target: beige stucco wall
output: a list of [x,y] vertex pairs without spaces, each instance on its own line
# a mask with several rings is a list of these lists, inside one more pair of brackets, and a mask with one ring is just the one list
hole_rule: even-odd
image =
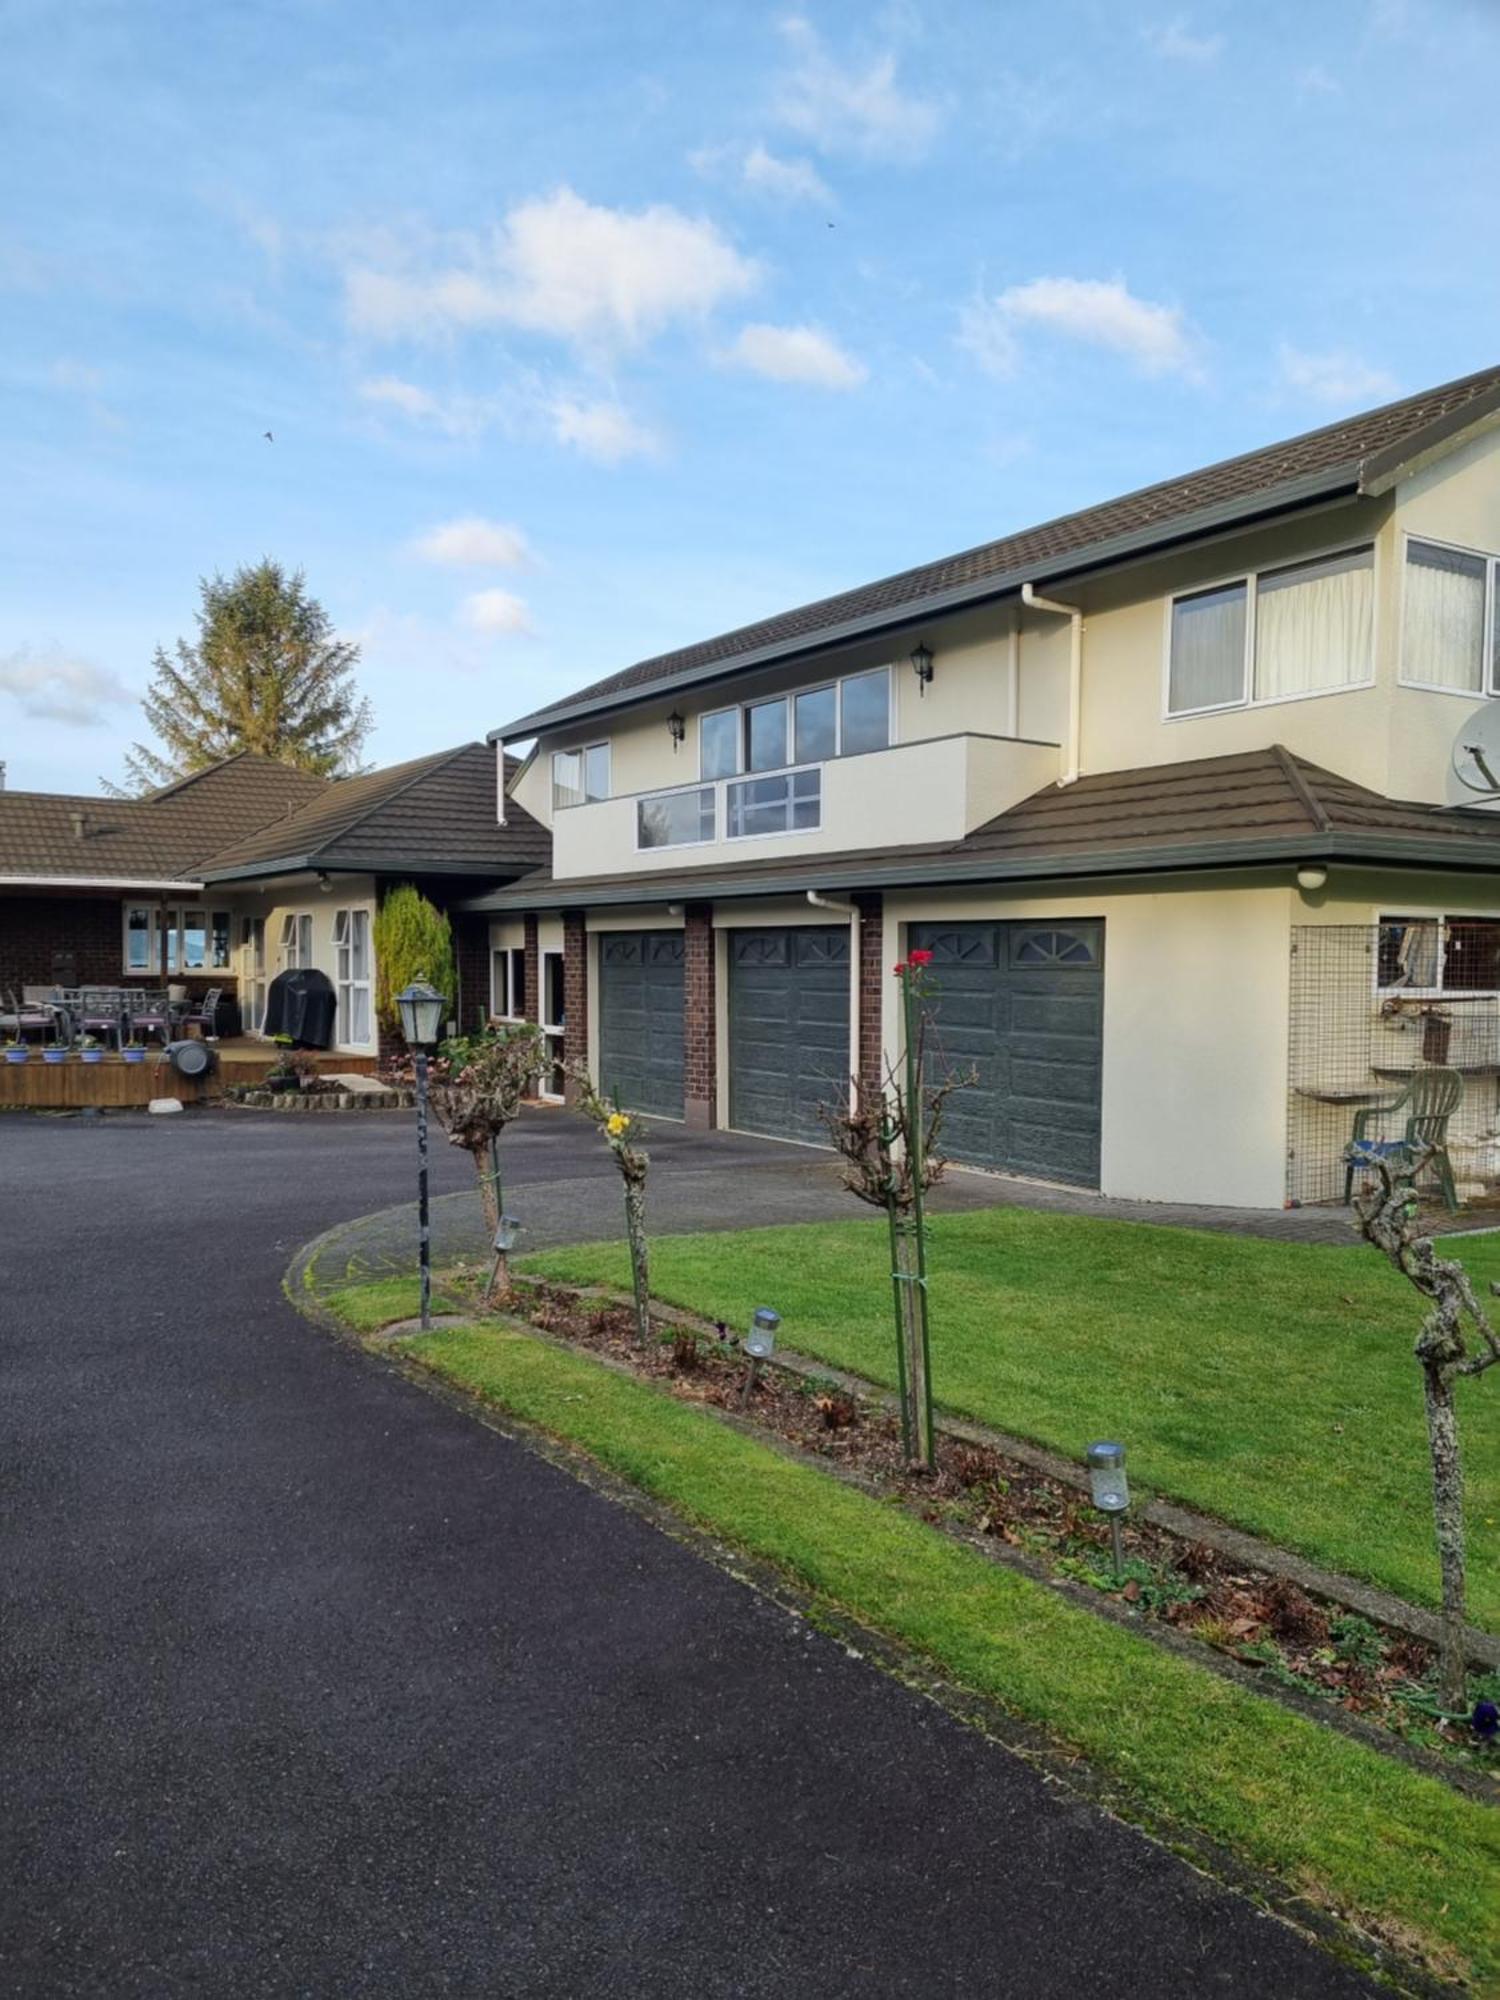
[[[288,913],[313,919],[313,964],[338,988],[337,951],[333,934],[335,913],[342,908],[365,908],[369,913],[373,932],[376,898],[374,877],[367,875],[333,876],[327,893],[320,890],[315,882],[307,879],[268,884],[263,891],[237,891],[223,900],[232,909],[234,922],[233,966],[242,992],[248,984],[248,952],[239,942],[240,916],[259,915],[265,919],[267,985],[283,969],[279,952],[281,928]],[[375,1053],[374,1010],[374,948],[372,935],[371,952],[372,976],[371,1037],[357,1044],[343,1038],[343,1021],[338,1021],[336,1047],[355,1053]]]

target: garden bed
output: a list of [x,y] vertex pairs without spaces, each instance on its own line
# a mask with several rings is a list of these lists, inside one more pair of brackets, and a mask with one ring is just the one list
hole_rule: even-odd
[[[881,1393],[769,1363],[752,1376],[737,1341],[720,1328],[675,1315],[644,1348],[637,1339],[633,1310],[619,1298],[524,1278],[490,1308],[668,1387],[679,1398],[732,1412],[902,1504],[934,1528],[989,1547],[1049,1578],[1099,1595],[1118,1615],[1233,1661],[1272,1693],[1289,1692],[1332,1707],[1450,1769],[1475,1774],[1488,1789],[1500,1783],[1500,1747],[1464,1721],[1439,1715],[1434,1698],[1435,1652],[1425,1641],[1332,1600],[1313,1597],[1287,1575],[1245,1564],[1215,1545],[1130,1516],[1125,1524],[1121,1572],[1115,1573],[1109,1528],[1078,1488],[990,1445],[940,1431],[936,1472],[910,1467],[903,1455],[898,1419]],[[449,1272],[444,1283],[466,1312],[481,1310],[479,1277]],[[1472,1699],[1500,1703],[1500,1672],[1471,1675]]]

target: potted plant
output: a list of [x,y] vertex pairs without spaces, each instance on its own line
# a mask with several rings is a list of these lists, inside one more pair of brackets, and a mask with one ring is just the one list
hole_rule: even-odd
[[128,1064],[137,1065],[144,1063],[146,1053],[145,1045],[133,1039],[122,1045],[120,1052],[123,1061]]
[[94,1036],[84,1036],[79,1043],[79,1054],[81,1062],[95,1066],[103,1061],[104,1048]]
[[42,1049],[42,1054],[44,1063],[56,1065],[64,1062],[70,1052],[68,1048],[58,1044],[45,1044]]
[[29,1059],[29,1045],[16,1036],[7,1038],[4,1053],[6,1063],[23,1064]]

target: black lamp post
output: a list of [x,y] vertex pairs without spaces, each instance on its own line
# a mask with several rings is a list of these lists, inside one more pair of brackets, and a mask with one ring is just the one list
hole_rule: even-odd
[[404,1037],[412,1052],[415,1076],[419,1167],[419,1259],[421,1328],[425,1332],[430,1330],[430,1222],[428,1168],[428,1050],[439,1038],[446,999],[420,976],[399,994],[397,1002]]

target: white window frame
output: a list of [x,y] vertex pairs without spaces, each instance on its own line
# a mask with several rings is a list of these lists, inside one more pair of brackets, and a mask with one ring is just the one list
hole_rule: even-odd
[[[635,845],[637,853],[674,854],[692,848],[699,848],[717,844],[723,817],[724,802],[721,795],[724,785],[740,781],[737,777],[717,780],[701,780],[685,785],[660,788],[654,791],[635,795]],[[714,792],[714,832],[709,838],[677,842],[645,844],[641,837],[641,808],[658,800],[680,794],[698,793],[706,790]]]
[[[1397,910],[1381,910],[1374,916],[1374,945],[1371,974],[1372,992],[1377,1003],[1393,996],[1414,1000],[1477,999],[1500,997],[1500,988],[1451,988],[1441,982],[1446,965],[1447,932],[1451,927],[1483,922],[1500,924],[1500,910],[1455,911],[1446,907],[1429,907],[1414,903]],[[1404,920],[1436,923],[1443,928],[1442,957],[1439,966],[1439,984],[1435,986],[1381,986],[1380,981],[1380,934],[1385,925]]]
[[240,917],[240,959],[239,988],[242,1033],[258,1035],[262,1032],[268,985],[264,915],[242,913]]
[[[361,1049],[369,1047],[375,1040],[373,960],[373,914],[369,905],[363,903],[334,909],[333,924],[337,1033],[342,1046]],[[356,921],[359,917],[364,919],[364,978],[356,979],[353,975]],[[355,997],[364,994],[366,1031],[362,1037],[351,1033]]]
[[[205,901],[168,904],[126,900],[121,907],[122,937],[122,968],[128,976],[205,978],[233,971],[233,914],[221,905],[216,908]],[[146,909],[150,916],[150,940],[151,962],[148,968],[131,965],[129,957],[130,926],[129,916],[132,909]],[[183,961],[182,940],[186,929],[185,918],[188,911],[203,913],[204,965],[189,967]],[[225,918],[226,955],[222,964],[214,963],[215,916]],[[175,949],[168,948],[170,940],[175,940]]]
[[[1164,603],[1161,685],[1161,720],[1171,723],[1206,716],[1332,697],[1367,690],[1376,684],[1380,642],[1381,562],[1379,538],[1365,541],[1341,542],[1285,560],[1265,563],[1254,569],[1233,571],[1167,594]],[[1267,696],[1254,695],[1257,585],[1260,577],[1369,550],[1371,557],[1372,614],[1369,670],[1366,678],[1298,693]],[[1231,701],[1177,710],[1171,707],[1171,676],[1174,609],[1178,602],[1243,584],[1246,592],[1245,645],[1241,696]]]
[[[720,781],[724,790],[723,807],[723,839],[737,844],[765,840],[777,840],[821,831],[823,795],[821,781],[822,763],[815,763],[787,767],[774,771],[759,771]],[[733,833],[730,829],[731,819],[728,793],[731,787],[784,778],[789,786],[792,778],[805,772],[815,773],[819,779],[816,823],[811,826],[789,826],[756,832]],[[789,789],[787,802],[790,816],[792,802]]]
[[[896,678],[893,664],[886,662],[834,677],[825,678],[781,692],[766,692],[753,698],[700,713],[698,720],[698,771],[700,784],[722,784],[748,777],[768,777],[798,769],[815,768],[817,764],[850,755],[879,754],[875,751],[845,751],[843,744],[843,685],[883,672],[887,682],[887,743],[879,748],[888,749],[897,746]],[[787,726],[784,750],[791,757],[795,751],[795,704],[798,697],[832,688],[835,692],[835,747],[833,758],[799,762],[793,761],[751,772],[747,764],[747,711],[771,701],[784,700],[787,706]],[[707,720],[727,714],[737,714],[736,746],[737,770],[714,779],[704,775],[703,726]]]
[[[553,751],[550,771],[552,808],[554,812],[603,801],[613,797],[611,743],[606,739]],[[556,764],[561,757],[577,757],[579,761],[580,790],[582,797],[560,801]],[[605,789],[597,794],[588,790],[588,760],[591,754],[601,752],[605,763]]]
[[[124,972],[130,976],[156,978],[162,977],[162,947],[164,930],[161,905],[142,901],[125,901],[121,907],[121,961]],[[132,910],[144,910],[148,919],[148,964],[143,966],[132,965],[130,958],[130,917]]]
[[[1497,674],[1496,646],[1500,641],[1500,555],[1415,529],[1402,529],[1400,536],[1400,577],[1397,612],[1398,650],[1398,685],[1423,693],[1455,696],[1473,702],[1500,696]],[[1463,688],[1413,679],[1406,674],[1405,650],[1406,628],[1406,597],[1409,568],[1408,547],[1414,541],[1477,559],[1486,564],[1486,581],[1480,688]]]
[[[566,998],[566,960],[563,950],[550,948],[539,952],[538,971],[538,1013],[543,1017],[539,1022],[546,1061],[546,1066],[538,1083],[538,1095],[550,1102],[562,1102],[564,1093],[556,1092],[544,1086],[549,1082],[553,1067],[561,1063],[565,1052],[565,1024],[563,1020],[551,1021],[546,1018],[548,1010],[548,960],[557,959],[560,970],[559,989]],[[558,1051],[553,1051],[554,1040]]]
[[[491,947],[490,1011],[492,1018],[509,1021],[523,1021],[525,1017],[525,946],[508,945]],[[498,960],[504,960],[504,994],[497,992],[496,973]]]
[[314,930],[312,913],[303,911],[290,910],[283,913],[278,944],[278,971],[284,971],[312,967],[314,963]]

